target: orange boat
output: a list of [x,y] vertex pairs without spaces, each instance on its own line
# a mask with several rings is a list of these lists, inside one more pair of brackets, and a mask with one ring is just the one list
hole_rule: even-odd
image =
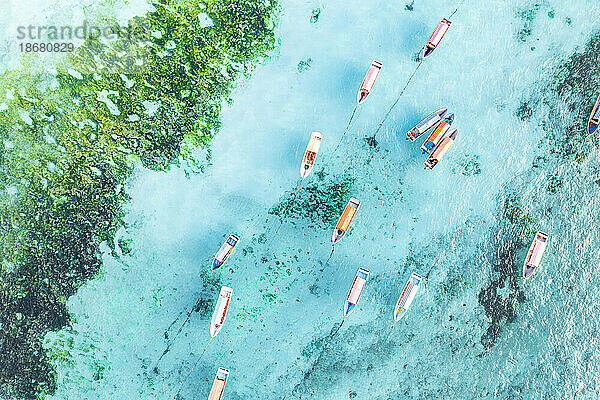
[[445,18],[443,18],[434,31],[427,42],[422,52],[422,57],[425,58],[432,54],[432,53],[437,47],[443,37],[448,30],[451,24],[451,22]]
[[229,372],[227,369],[220,367],[217,372],[216,376],[213,383],[211,391],[209,395],[208,400],[220,400],[222,396],[224,389],[226,383],[228,378]]
[[333,233],[332,240],[333,246],[340,241],[347,231],[349,227],[351,222],[359,208],[361,202],[355,198],[351,198],[349,201],[336,226]]
[[421,147],[423,154],[431,154],[431,153],[443,138],[446,133],[449,129],[454,119],[454,114],[451,114],[444,119],[434,130],[429,136],[426,140]]
[[306,149],[301,166],[300,173],[302,179],[305,179],[310,173],[313,167],[319,150],[323,135],[319,132],[313,131]]
[[457,129],[453,129],[448,136],[443,139],[433,152],[427,159],[424,164],[426,169],[432,169],[442,160],[446,153],[450,148],[453,144],[456,138],[457,134]]
[[357,102],[359,105],[366,100],[367,97],[370,93],[380,72],[383,64],[375,60],[374,60],[371,65],[362,83],[357,96]]

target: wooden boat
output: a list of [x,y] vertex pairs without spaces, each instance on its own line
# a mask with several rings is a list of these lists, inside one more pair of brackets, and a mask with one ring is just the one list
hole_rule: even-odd
[[347,231],[351,222],[354,217],[360,206],[360,201],[352,197],[349,201],[337,223],[332,236],[332,240],[333,246],[340,241]]
[[443,158],[447,152],[453,144],[456,138],[457,134],[457,129],[453,129],[449,134],[449,135],[442,139],[442,140],[427,159],[424,164],[426,169],[433,169]]
[[599,96],[590,115],[590,117],[588,123],[588,129],[587,133],[590,135],[596,132],[600,123],[600,96]]
[[538,231],[531,245],[526,257],[523,267],[523,278],[526,279],[530,277],[534,272],[539,265],[541,261],[542,257],[547,245],[548,235],[540,231]]
[[220,400],[222,396],[224,389],[226,383],[229,375],[229,370],[221,367],[219,367],[215,378],[209,395],[208,400]]
[[222,245],[218,251],[212,263],[211,269],[215,270],[221,267],[227,260],[233,252],[239,240],[239,239],[235,234],[231,234],[228,238]]
[[300,171],[301,178],[304,179],[309,175],[312,169],[316,159],[320,146],[322,139],[322,133],[315,131],[313,131],[309,140],[304,157],[303,158]]
[[394,322],[396,322],[402,318],[406,313],[408,309],[413,301],[416,295],[422,279],[422,277],[416,273],[412,273],[405,287],[396,304],[394,312]]
[[233,289],[229,287],[223,286],[220,291],[219,297],[215,306],[211,321],[210,330],[210,334],[213,339],[220,331],[225,320],[227,314],[230,301],[232,294]]
[[375,60],[374,60],[366,74],[365,78],[363,80],[357,95],[357,104],[359,105],[366,100],[367,97],[370,93],[380,72],[383,64]]
[[439,124],[429,136],[426,140],[421,147],[423,154],[431,154],[431,153],[444,137],[444,136],[449,129],[454,119],[454,114],[450,114]]
[[413,128],[407,133],[407,139],[413,141],[441,121],[444,117],[448,110],[447,108],[442,108],[431,114],[421,121]]
[[422,57],[425,58],[432,54],[432,53],[437,47],[443,37],[448,30],[451,24],[451,22],[445,18],[443,18],[434,31],[428,40],[422,52]]
[[350,315],[353,311],[359,299],[365,285],[367,279],[369,275],[369,271],[367,269],[360,267],[357,272],[346,301],[344,309],[344,318]]

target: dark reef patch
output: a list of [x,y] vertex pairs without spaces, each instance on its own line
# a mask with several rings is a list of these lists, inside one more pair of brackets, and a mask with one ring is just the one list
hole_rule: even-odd
[[526,213],[520,203],[521,199],[517,194],[511,193],[505,197],[501,212],[503,222],[496,234],[490,235],[491,241],[488,261],[492,268],[492,278],[489,284],[480,290],[478,297],[479,304],[484,308],[486,314],[491,320],[490,326],[482,337],[481,342],[485,349],[491,348],[499,337],[503,324],[513,322],[517,317],[516,302],[521,303],[525,301],[525,295],[520,286],[520,274],[519,255],[528,243],[535,231],[532,226],[534,221],[532,217]]
[[284,200],[270,209],[269,214],[275,215],[281,218],[289,218],[296,219],[301,218],[309,220],[312,226],[316,226],[328,229],[335,225],[346,205],[350,197],[350,191],[355,181],[352,177],[345,176],[338,179],[330,179],[328,174],[322,170],[314,174],[313,179],[317,181],[306,186],[298,191],[288,192]]
[[[56,65],[56,74],[32,71],[27,65],[1,75],[0,92],[14,94],[6,97],[6,107],[0,114],[0,189],[0,398],[38,399],[55,392],[57,376],[42,345],[45,333],[66,327],[70,321],[65,302],[83,283],[97,276],[102,267],[100,244],[105,242],[115,255],[117,245],[124,256],[131,251],[130,242],[115,239],[116,230],[124,226],[122,208],[128,197],[123,187],[137,159],[148,168],[163,171],[181,163],[202,172],[207,160],[195,160],[191,155],[192,149],[203,148],[210,157],[210,142],[219,130],[219,117],[222,104],[227,101],[238,76],[248,76],[258,61],[266,59],[276,44],[274,30],[278,8],[278,1],[225,0],[186,1],[157,0],[153,2],[155,10],[131,20],[131,26],[146,34],[136,38],[122,37],[107,45],[91,39]],[[200,15],[211,18],[213,26],[202,27]],[[198,305],[198,312],[207,312],[208,300]],[[93,378],[102,379],[103,371],[98,371]]]
[[297,66],[298,72],[301,73],[309,69],[310,69],[312,60],[313,59],[309,58],[308,59],[300,61]]
[[481,173],[481,169],[479,161],[479,155],[474,155],[464,154],[458,162],[458,167],[452,167],[452,173],[461,173],[462,175],[469,176],[479,175]]
[[[525,294],[520,288],[522,262],[525,252],[537,229],[535,225],[538,219],[525,210],[524,204],[528,204],[530,210],[540,217],[548,214],[552,207],[548,204],[538,204],[533,200],[528,198],[525,193],[532,192],[527,186],[535,184],[534,176],[538,176],[541,169],[548,171],[558,171],[560,166],[574,162],[580,163],[587,159],[590,146],[599,146],[585,135],[588,117],[597,95],[597,88],[600,83],[600,33],[595,33],[591,38],[583,51],[574,53],[563,63],[559,65],[551,78],[552,82],[546,85],[542,101],[535,99],[522,103],[514,114],[523,120],[531,118],[538,107],[545,107],[543,114],[547,116],[547,120],[543,120],[539,124],[546,132],[541,144],[544,151],[534,159],[529,173],[517,187],[512,187],[505,196],[501,210],[501,221],[490,245],[497,251],[485,253],[492,255],[492,281],[479,292],[478,298],[491,322],[480,342],[488,349],[496,342],[503,324],[513,322],[517,315],[516,304],[525,301]],[[548,180],[544,188],[546,193],[556,195],[565,185],[566,174],[548,173]],[[569,111],[569,117],[565,118],[563,110]],[[526,20],[535,14],[527,13]]]
[[525,9],[521,9],[517,11],[517,17],[522,20],[523,24],[517,33],[517,37],[521,42],[526,42],[528,38],[532,33],[532,26],[534,22],[541,7],[541,4],[537,3],[531,8]]

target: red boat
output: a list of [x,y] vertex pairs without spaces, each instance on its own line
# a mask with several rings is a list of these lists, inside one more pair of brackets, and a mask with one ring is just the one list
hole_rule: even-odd
[[448,30],[451,24],[451,22],[445,18],[443,18],[434,31],[427,42],[427,43],[423,49],[422,56],[424,58],[428,57],[437,47],[443,37]]
[[374,85],[377,78],[382,67],[382,63],[374,60],[371,65],[362,83],[357,96],[357,103],[360,104],[365,101],[367,97],[370,93]]

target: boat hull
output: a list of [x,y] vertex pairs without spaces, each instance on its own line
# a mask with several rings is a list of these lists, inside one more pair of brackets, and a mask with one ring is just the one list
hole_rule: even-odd
[[593,108],[588,121],[588,129],[587,134],[589,135],[593,134],[597,131],[598,127],[600,124],[600,96],[599,96]]
[[548,236],[545,232],[538,231],[530,247],[523,265],[523,279],[527,279],[531,277],[541,262],[542,257],[546,249],[547,245]]
[[402,318],[406,313],[413,301],[418,291],[422,278],[421,276],[415,273],[412,273],[405,287],[396,304],[394,312],[394,322],[396,322]]
[[433,169],[444,157],[447,152],[454,143],[457,135],[457,129],[453,129],[447,137],[445,137],[426,160],[424,163],[426,169]]
[[376,80],[381,70],[383,64],[378,61],[374,60],[373,61],[364,78],[362,82],[359,90],[357,96],[357,104],[359,105],[365,101],[372,90],[374,86]]
[[350,225],[360,206],[360,200],[351,197],[345,209],[337,223],[332,236],[332,240],[333,246],[340,241],[347,231]]
[[440,142],[448,131],[454,119],[454,114],[451,114],[442,121],[434,130],[425,141],[421,147],[423,154],[431,154],[434,149]]
[[208,400],[221,400],[224,390],[224,388],[228,378],[229,372],[230,371],[226,369],[221,367],[218,370],[212,385],[211,391],[209,395]]
[[219,269],[223,265],[224,265],[227,260],[233,252],[239,240],[239,239],[235,234],[231,234],[228,238],[223,244],[218,251],[212,263],[211,268],[213,270]]
[[443,18],[434,31],[428,40],[422,52],[422,59],[429,57],[437,47],[448,30],[451,24],[451,22],[445,18]]
[[369,271],[367,269],[360,267],[357,272],[355,278],[348,294],[344,308],[344,318],[350,315],[354,309],[361,295],[369,275]]
[[300,175],[303,180],[309,175],[313,167],[316,160],[323,136],[321,132],[313,131],[310,138],[301,164],[300,171]]
[[415,140],[434,126],[443,119],[448,110],[447,108],[442,108],[432,113],[422,120],[414,127],[409,131],[407,133],[407,139],[411,141]]
[[228,310],[233,289],[229,287],[223,286],[220,291],[219,297],[217,300],[213,314],[211,319],[210,332],[211,337],[214,338],[221,330],[225,320]]

